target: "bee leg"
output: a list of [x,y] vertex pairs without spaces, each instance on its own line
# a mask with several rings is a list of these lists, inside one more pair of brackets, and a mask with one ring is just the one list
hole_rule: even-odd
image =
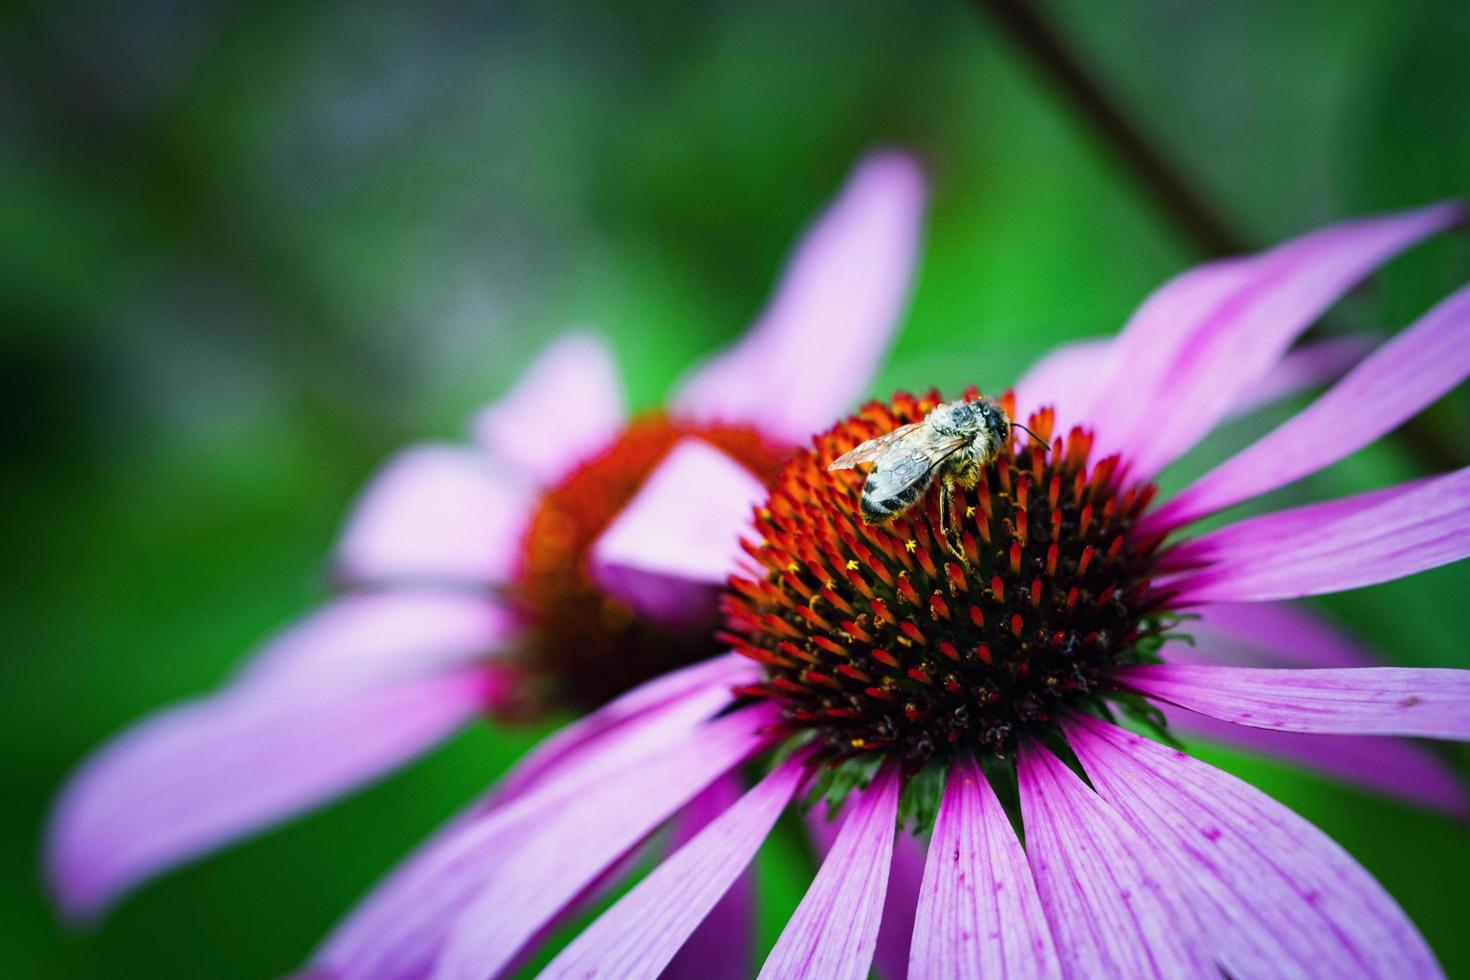
[[954,532],[951,526],[952,510],[952,491],[950,482],[946,479],[941,485],[940,508],[940,533],[947,548],[963,565],[968,566],[969,562],[965,553],[956,541]]

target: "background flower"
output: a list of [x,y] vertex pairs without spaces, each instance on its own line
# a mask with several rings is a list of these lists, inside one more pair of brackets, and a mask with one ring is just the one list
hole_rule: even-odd
[[[937,214],[906,330],[872,391],[1009,385],[1034,358],[1063,341],[1110,333],[1152,286],[1206,256],[994,20],[963,4],[933,5],[920,19],[891,4],[618,7],[573,3],[512,9],[447,2],[415,11],[342,5],[22,4],[0,29],[6,100],[0,287],[5,388],[19,404],[6,428],[4,601],[10,630],[0,737],[8,816],[0,904],[8,910],[10,970],[22,976],[263,976],[290,969],[378,875],[539,737],[495,739],[477,725],[384,785],[145,890],[83,943],[57,927],[34,865],[44,815],[67,771],[105,737],[158,705],[212,688],[247,649],[329,593],[320,572],[349,497],[390,453],[426,435],[453,442],[486,392],[506,390],[566,323],[593,323],[616,351],[633,411],[659,404],[688,364],[743,332],[798,229],[867,145],[914,145],[933,166]],[[1262,244],[1337,218],[1464,194],[1465,130],[1447,123],[1466,84],[1465,17],[1453,4],[1362,0],[1328,11],[1273,4],[1186,11],[1151,0],[1104,7],[1061,1],[1042,6],[1107,94],[1248,243]],[[1405,905],[1456,974],[1470,972],[1459,909],[1442,897],[1467,849],[1453,821],[1224,751],[1210,753],[1342,840]],[[1397,664],[1463,663],[1465,570],[1453,567],[1311,604]],[[1448,238],[1409,255],[1332,315],[1335,330],[1398,329],[1463,280],[1464,242]],[[1391,439],[1280,493],[1282,504],[1335,497],[1432,472]],[[760,854],[762,941],[770,946],[811,877],[781,834]],[[1451,448],[1470,443],[1463,390],[1431,409],[1424,424]],[[1202,459],[1220,460],[1283,409],[1216,434]],[[1204,471],[1187,458],[1164,491]]]
[[[892,152],[860,163],[846,191],[809,233],[769,308],[746,339],[690,372],[669,410],[628,421],[610,352],[591,336],[563,339],[539,359],[511,392],[482,412],[475,425],[480,447],[420,446],[402,452],[374,478],[349,518],[334,557],[345,594],[278,634],[218,693],[162,711],[119,735],[87,762],[61,796],[48,836],[46,871],[58,902],[72,917],[92,918],[139,881],[383,776],[482,714],[520,717],[594,708],[646,680],[712,656],[719,566],[710,582],[668,579],[640,538],[619,533],[618,507],[658,489],[648,471],[672,465],[732,474],[745,497],[729,514],[712,513],[729,495],[690,496],[676,532],[696,539],[707,525],[729,551],[735,544],[724,530],[764,494],[764,484],[803,433],[851,401],[884,352],[901,311],[918,245],[924,188],[914,161]],[[838,358],[819,365],[830,315],[848,325],[850,342]],[[612,603],[594,579],[617,583],[628,604]],[[782,396],[799,383],[807,391],[801,400]]]

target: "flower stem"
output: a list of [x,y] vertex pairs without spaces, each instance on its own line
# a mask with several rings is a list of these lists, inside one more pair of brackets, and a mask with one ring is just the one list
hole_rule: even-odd
[[[1209,206],[1188,180],[1121,110],[1035,2],[1031,0],[971,0],[974,6],[990,17],[1012,45],[1027,57],[1063,95],[1079,118],[1088,125],[1186,239],[1210,258],[1254,251],[1247,241],[1221,214]],[[1417,462],[1432,472],[1463,466],[1462,454],[1445,435],[1422,418],[1413,418],[1401,429],[1399,443]],[[1317,324],[1301,338],[1307,340],[1338,332]]]

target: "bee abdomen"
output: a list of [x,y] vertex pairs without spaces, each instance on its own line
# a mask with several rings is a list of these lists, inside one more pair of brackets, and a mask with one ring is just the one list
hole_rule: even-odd
[[860,497],[860,510],[863,518],[869,524],[880,524],[899,516],[910,508],[923,494],[928,485],[927,480],[904,487],[897,492],[882,496],[871,494],[866,486]]
[[890,506],[890,501],[876,499],[865,493],[860,496],[860,513],[867,524],[880,524],[894,516],[895,512],[894,508]]

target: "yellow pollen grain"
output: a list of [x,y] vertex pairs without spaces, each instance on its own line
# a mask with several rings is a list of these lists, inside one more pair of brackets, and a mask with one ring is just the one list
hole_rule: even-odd
[[905,543],[905,548],[910,553],[915,553],[917,546],[917,540],[910,538]]
[[966,520],[974,517],[976,513],[976,508],[973,506],[967,506],[965,514]]
[[852,571],[857,571],[860,567],[860,563],[850,558],[846,563],[847,570]]

